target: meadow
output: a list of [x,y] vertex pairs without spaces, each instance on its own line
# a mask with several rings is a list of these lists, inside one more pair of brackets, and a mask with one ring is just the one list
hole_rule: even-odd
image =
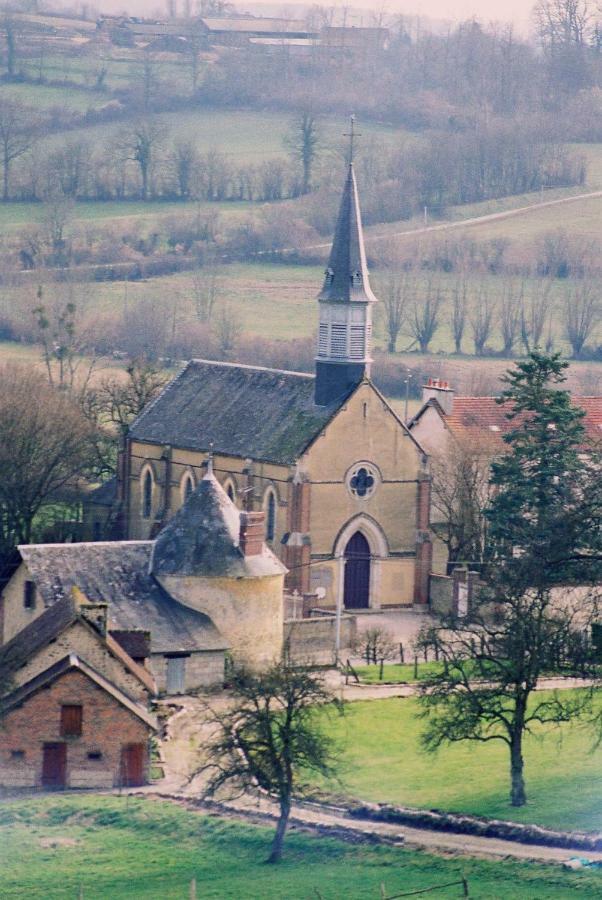
[[344,716],[329,716],[327,728],[339,745],[341,756],[340,782],[334,781],[325,786],[329,792],[358,799],[427,808],[436,808],[547,826],[563,830],[602,830],[602,748],[593,749],[594,737],[586,727],[576,725],[542,729],[539,736],[528,736],[525,745],[525,772],[528,800],[527,806],[515,809],[509,805],[509,765],[507,748],[501,741],[482,744],[465,743],[448,746],[432,756],[421,748],[419,737],[425,725],[418,716],[419,708],[416,700],[396,698],[346,704]]
[[[293,831],[288,835],[283,863],[270,867],[263,865],[271,841],[272,830],[192,812],[172,803],[136,798],[71,795],[9,801],[0,808],[0,892],[4,897],[52,900],[72,898],[162,900],[187,898],[191,879],[196,878],[197,897],[244,900],[297,900],[320,897],[324,900],[379,900],[382,884],[387,896],[466,879],[474,900],[551,900],[598,896],[602,883],[601,874],[565,872],[558,866],[445,857],[399,848],[351,844]],[[462,887],[457,885],[430,895],[442,898],[462,896]]]

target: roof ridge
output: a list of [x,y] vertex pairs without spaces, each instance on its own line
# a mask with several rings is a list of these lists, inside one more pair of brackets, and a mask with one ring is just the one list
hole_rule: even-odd
[[228,368],[238,368],[253,371],[292,375],[296,377],[308,379],[315,379],[314,373],[308,373],[284,369],[240,363],[235,363],[224,361],[199,358],[192,358],[187,365],[196,364],[203,364]]

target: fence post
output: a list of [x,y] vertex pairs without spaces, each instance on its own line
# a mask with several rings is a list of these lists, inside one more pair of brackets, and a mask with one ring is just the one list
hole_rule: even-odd
[[380,658],[380,663],[379,680],[381,681],[383,680],[384,668],[384,658]]
[[404,665],[404,652],[403,643],[399,643],[399,647],[400,665]]
[[418,656],[414,655],[414,679],[418,681]]
[[467,880],[463,876],[462,880],[463,892],[463,896],[466,898],[470,897],[469,896],[469,889]]
[[191,883],[190,881],[189,896],[190,900],[196,900],[197,896],[196,887],[196,878],[192,878]]

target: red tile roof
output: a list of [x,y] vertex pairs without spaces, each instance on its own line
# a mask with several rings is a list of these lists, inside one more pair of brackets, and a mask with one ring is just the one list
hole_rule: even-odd
[[[506,418],[507,406],[496,402],[495,397],[454,397],[452,413],[444,416],[444,421],[453,433],[459,436],[469,437],[473,430],[493,436],[498,435],[500,443],[503,433],[509,431],[515,424]],[[588,438],[597,442],[602,441],[602,397],[573,397],[573,403],[583,409],[585,413],[583,424]]]

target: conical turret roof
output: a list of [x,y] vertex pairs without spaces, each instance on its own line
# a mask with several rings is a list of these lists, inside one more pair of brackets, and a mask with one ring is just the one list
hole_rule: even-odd
[[163,576],[245,577],[279,574],[287,570],[265,545],[262,554],[246,558],[239,547],[240,524],[240,512],[218,482],[210,468],[205,476],[177,513],[161,531],[155,540],[150,564],[150,573],[159,579]]
[[369,303],[377,301],[371,289],[367,265],[358,192],[353,163],[350,163],[343,193],[333,242],[323,287],[318,299],[325,302],[338,302],[342,303],[357,302]]

